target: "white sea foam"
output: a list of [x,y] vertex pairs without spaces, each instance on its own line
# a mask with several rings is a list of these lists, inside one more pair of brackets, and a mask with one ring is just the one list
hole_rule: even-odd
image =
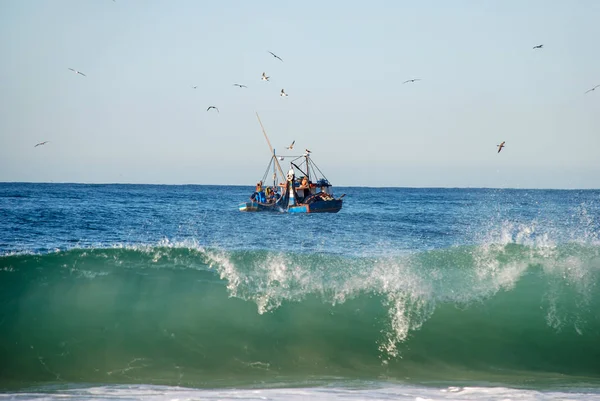
[[[263,314],[278,308],[286,301],[297,302],[309,295],[316,295],[333,305],[367,294],[379,294],[388,312],[388,328],[383,333],[378,345],[384,359],[399,356],[397,345],[407,339],[411,330],[418,330],[441,302],[466,305],[492,297],[500,291],[510,291],[532,266],[541,265],[543,274],[550,282],[549,290],[539,302],[546,304],[546,319],[549,326],[559,330],[569,323],[579,333],[585,330],[585,322],[558,305],[566,286],[577,294],[577,308],[584,309],[589,307],[591,299],[597,290],[596,279],[600,270],[600,247],[588,244],[597,240],[597,234],[589,232],[577,242],[558,245],[550,232],[540,230],[536,220],[527,224],[506,222],[484,234],[478,246],[466,246],[401,255],[386,254],[378,257],[347,257],[323,254],[301,254],[267,251],[231,251],[213,248],[207,249],[194,239],[175,241],[165,239],[153,244],[115,244],[112,248],[138,251],[150,256],[151,264],[168,261],[186,268],[202,268],[205,261],[225,280],[229,295],[256,303],[258,313]],[[93,278],[102,273],[81,269],[73,264],[72,269],[83,277]],[[584,211],[578,214],[590,227],[594,221]],[[190,258],[172,250],[185,249],[192,251]],[[113,254],[116,263],[122,263],[118,254]],[[189,263],[195,258],[200,258],[202,263]],[[79,256],[84,259],[90,254],[86,251]],[[84,249],[106,249],[89,247]]]
[[[594,254],[582,258],[581,252],[565,257],[564,244],[559,247],[548,232],[539,232],[537,221],[527,224],[507,222],[486,234],[480,246],[460,247],[398,256],[351,258],[322,254],[307,255],[286,253],[249,251],[247,257],[237,255],[234,259],[231,252],[216,250],[204,250],[209,261],[227,283],[229,294],[256,303],[258,313],[263,314],[278,308],[285,301],[297,302],[309,295],[318,295],[326,302],[334,305],[365,294],[381,294],[389,317],[389,328],[382,333],[379,348],[386,358],[399,356],[397,345],[405,340],[411,330],[417,330],[432,314],[440,302],[468,305],[492,297],[500,291],[510,291],[533,265],[541,265],[546,276],[560,275],[582,295],[580,302],[583,307],[596,285],[590,266],[590,256],[600,261],[598,247],[592,247]],[[562,317],[556,307],[557,300],[549,292],[548,325],[559,328]],[[578,322],[580,331],[585,322]]]
[[50,389],[46,391],[42,388],[34,392],[25,392],[0,394],[0,399],[5,398],[13,400],[63,400],[67,399],[94,400],[139,400],[162,401],[189,400],[217,400],[221,401],[246,400],[297,401],[310,399],[315,401],[324,400],[384,401],[395,400],[407,401],[428,400],[480,400],[499,401],[520,400],[524,401],[533,400],[563,401],[596,400],[600,399],[600,392],[596,389],[577,388],[566,391],[542,391],[501,387],[454,387],[442,388],[381,384],[371,384],[367,386],[361,385],[355,388],[329,386],[325,387],[245,389],[234,389],[208,390],[178,387],[143,385],[124,385],[104,386],[63,390]]

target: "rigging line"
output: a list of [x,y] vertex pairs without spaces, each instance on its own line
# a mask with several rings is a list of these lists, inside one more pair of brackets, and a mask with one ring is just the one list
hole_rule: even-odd
[[272,157],[263,176],[262,181],[264,183],[266,182],[266,178],[269,173],[269,171],[273,162],[273,158]]
[[[256,111],[256,115],[260,125],[265,138],[268,144],[272,156],[275,156],[274,152],[273,147],[272,147],[266,132],[263,125],[257,112]],[[281,176],[285,176],[281,167],[277,160],[275,160],[275,162],[279,171],[281,175]]]
[[[294,162],[300,159],[302,159],[303,163],[304,161],[304,156],[295,156],[295,158],[290,161],[293,162]],[[287,157],[291,157],[293,156],[289,156]],[[302,164],[301,162],[300,164]]]
[[314,161],[311,160],[312,166],[313,164],[314,168],[316,168],[323,178],[329,182],[329,181],[322,172],[319,168]]
[[304,172],[299,166],[292,162],[291,164],[295,167],[303,174],[306,176],[309,176],[309,174]]

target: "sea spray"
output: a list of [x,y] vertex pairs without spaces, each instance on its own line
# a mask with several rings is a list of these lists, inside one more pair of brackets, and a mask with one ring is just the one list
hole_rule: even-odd
[[468,372],[527,371],[540,375],[569,374],[596,376],[599,372],[600,297],[597,290],[600,279],[600,247],[594,243],[577,242],[557,244],[529,229],[508,227],[501,233],[505,241],[494,238],[482,245],[466,245],[393,256],[361,257],[321,253],[207,248],[191,242],[75,249],[41,254],[15,254],[0,256],[0,293],[1,376],[7,380],[28,378],[34,381],[81,380],[92,382],[153,382],[198,385],[220,375],[239,381],[289,376],[334,375],[369,377],[417,377],[423,380],[474,377]]

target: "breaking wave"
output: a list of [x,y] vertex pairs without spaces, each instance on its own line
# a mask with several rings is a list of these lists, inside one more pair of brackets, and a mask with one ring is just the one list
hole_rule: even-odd
[[523,371],[542,376],[575,375],[597,378],[600,374],[600,294],[600,246],[595,238],[556,244],[546,235],[537,235],[534,226],[506,225],[488,237],[483,245],[461,246],[401,255],[357,257],[336,254],[205,248],[193,242],[64,250],[42,254],[15,254],[0,256],[0,378],[7,383],[75,381],[209,386],[255,379],[326,377],[394,378],[400,380],[475,380],[485,372],[516,380]]

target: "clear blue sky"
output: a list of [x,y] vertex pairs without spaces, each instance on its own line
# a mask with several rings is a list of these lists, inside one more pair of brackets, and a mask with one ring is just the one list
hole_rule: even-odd
[[[313,159],[334,185],[448,187],[600,188],[600,88],[584,95],[585,91],[600,83],[600,1],[584,1],[339,1],[61,0],[0,0],[0,181],[197,184],[253,184],[262,177],[270,155],[254,113],[258,111],[274,146],[283,153],[290,142],[313,151]],[[498,155],[496,145],[506,140],[506,148]],[[271,76],[271,82],[260,81],[262,71]],[[221,112],[205,111],[209,105],[218,106]],[[410,78],[423,79],[413,84],[401,84]],[[283,63],[271,56],[269,49],[283,58]],[[87,77],[74,74],[69,67],[82,71]],[[246,84],[248,89],[234,88],[233,83]],[[48,140],[49,144],[34,148],[35,143]],[[279,97],[282,87],[290,96]]]

